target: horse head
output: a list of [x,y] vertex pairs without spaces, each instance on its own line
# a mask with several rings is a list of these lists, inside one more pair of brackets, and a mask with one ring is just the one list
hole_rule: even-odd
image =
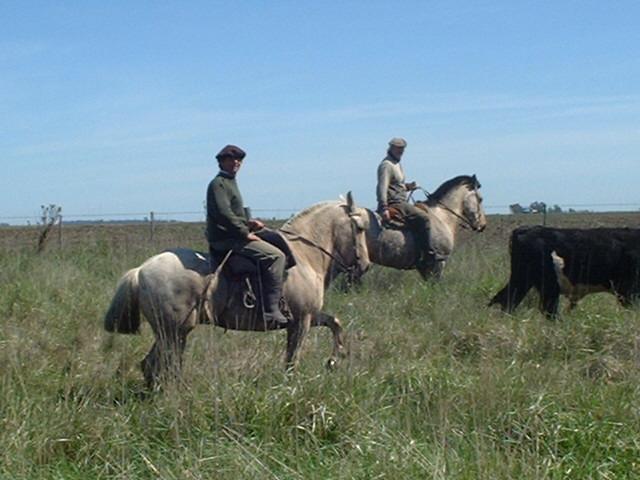
[[349,221],[349,225],[338,229],[339,233],[336,240],[336,247],[351,269],[351,274],[356,277],[359,277],[367,271],[371,264],[368,249],[366,235],[369,229],[369,218],[368,211],[364,208],[357,207],[353,198],[351,191],[348,191],[346,198],[346,203],[344,207],[348,216]]
[[442,208],[458,220],[462,220],[462,226],[471,228],[473,230],[480,232],[486,228],[486,218],[482,204],[482,196],[479,191],[481,186],[475,174],[471,176],[461,175],[453,178],[445,182],[432,194],[428,194],[427,206],[431,208]]
[[483,197],[479,190],[481,186],[475,174],[473,174],[466,183],[468,190],[464,197],[462,207],[462,212],[463,216],[473,230],[481,232],[486,228],[487,222],[482,202],[483,202]]

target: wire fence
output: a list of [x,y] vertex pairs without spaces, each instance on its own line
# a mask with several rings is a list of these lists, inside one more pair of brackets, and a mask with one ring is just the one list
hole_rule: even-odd
[[[153,211],[145,212],[141,211],[123,212],[89,213],[69,213],[62,211],[61,216],[67,224],[135,223],[174,222],[204,222],[207,214],[203,209],[199,211]],[[558,213],[624,211],[622,212],[640,211],[640,203],[579,203],[573,204],[547,205],[549,213]],[[302,207],[293,207],[291,208],[267,209],[251,209],[253,216],[263,219],[272,220],[286,220],[304,208]],[[32,215],[0,216],[0,226],[38,225],[42,223],[41,213]],[[511,205],[484,205],[485,213],[490,214],[511,214]],[[560,208],[554,212],[554,208]]]
[[[154,211],[144,212],[140,211],[124,212],[89,213],[69,213],[62,211],[60,215],[64,218],[65,223],[82,224],[121,223],[162,222],[205,222],[206,212],[202,211]],[[42,223],[42,214],[31,214],[33,215],[0,216],[0,226],[38,225]],[[259,218],[274,219],[287,219],[302,209],[291,208],[293,209],[256,209],[251,211]]]
[[[41,251],[47,248],[69,249],[101,246],[131,249],[151,245],[156,249],[169,248],[180,245],[198,249],[206,248],[205,211],[188,211],[112,212],[99,214],[83,213],[68,214],[53,204],[53,214],[45,214],[44,206],[42,215],[33,215],[0,217],[0,252],[26,248]],[[623,226],[640,228],[640,203],[610,203],[606,204],[576,204],[547,207],[537,211],[530,210],[509,215],[513,209],[506,205],[484,205],[487,215],[497,215],[489,222],[503,233],[520,224],[535,224],[555,226]],[[276,228],[302,208],[286,209],[256,209],[251,212],[253,216],[261,219],[271,228]]]

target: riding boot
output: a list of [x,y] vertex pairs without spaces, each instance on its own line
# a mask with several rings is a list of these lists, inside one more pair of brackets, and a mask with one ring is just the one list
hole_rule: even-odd
[[437,261],[436,254],[430,244],[430,226],[428,223],[423,225],[418,234],[418,245],[422,245],[423,248],[420,249],[416,263],[416,268],[423,278],[427,278],[432,275],[435,269]]
[[274,279],[264,280],[263,287],[263,320],[267,323],[288,324],[289,320],[283,314],[280,310],[279,303],[281,297],[282,287],[281,283]]

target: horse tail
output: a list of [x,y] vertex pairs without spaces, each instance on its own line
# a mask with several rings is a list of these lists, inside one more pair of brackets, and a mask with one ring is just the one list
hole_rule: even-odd
[[114,332],[126,334],[138,333],[140,324],[139,287],[138,277],[139,267],[130,270],[124,274],[117,284],[114,296],[104,318],[104,328],[109,332]]

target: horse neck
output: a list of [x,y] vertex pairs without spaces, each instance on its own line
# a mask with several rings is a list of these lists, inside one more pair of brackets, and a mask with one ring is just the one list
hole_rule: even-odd
[[437,217],[440,221],[447,225],[453,234],[455,234],[460,221],[460,218],[463,214],[463,202],[468,190],[466,186],[461,185],[451,189],[437,202],[433,206],[429,207],[432,214]]
[[319,275],[325,276],[329,273],[331,266],[331,257],[321,250],[323,249],[334,254],[334,228],[332,219],[332,215],[328,212],[322,211],[316,214],[312,214],[300,219],[289,222],[283,226],[283,229],[294,234],[293,236],[286,235],[289,245],[294,255],[298,262],[302,261]]

